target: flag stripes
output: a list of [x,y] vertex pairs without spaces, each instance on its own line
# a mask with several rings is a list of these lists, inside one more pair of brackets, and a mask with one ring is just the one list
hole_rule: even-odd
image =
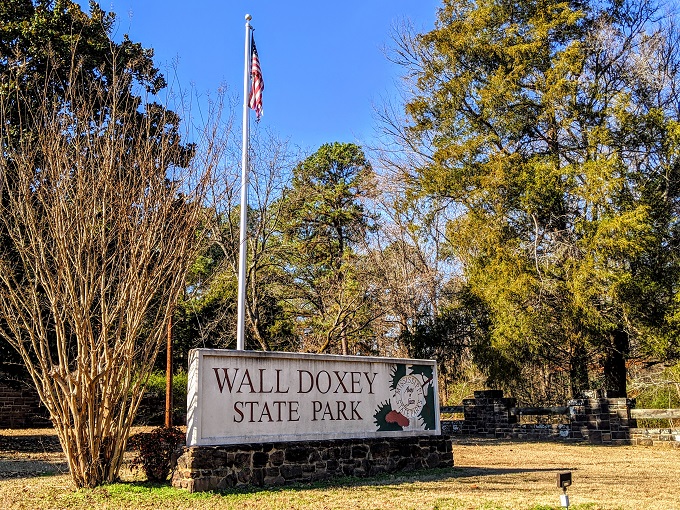
[[251,43],[251,86],[249,100],[249,107],[255,111],[258,122],[263,114],[263,109],[262,94],[264,90],[264,83],[257,51],[253,36]]

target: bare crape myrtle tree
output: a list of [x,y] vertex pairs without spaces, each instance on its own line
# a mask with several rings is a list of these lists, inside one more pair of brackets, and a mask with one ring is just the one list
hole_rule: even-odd
[[22,101],[21,92],[0,94],[0,333],[20,354],[55,427],[77,487],[90,487],[117,479],[129,432],[154,360],[165,339],[165,328],[189,267],[198,250],[204,188],[218,156],[180,143],[176,128],[178,118],[168,110],[126,93],[125,76],[115,76],[105,89],[78,77],[74,68],[62,102],[55,107],[47,96],[41,109],[29,112],[22,120],[34,127],[25,132],[17,131],[16,117],[9,119],[11,107]]

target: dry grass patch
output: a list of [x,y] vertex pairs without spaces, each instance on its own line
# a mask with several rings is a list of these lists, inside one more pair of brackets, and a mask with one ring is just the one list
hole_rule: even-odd
[[562,470],[570,470],[573,474],[573,485],[569,490],[571,505],[586,504],[595,509],[634,509],[661,510],[680,509],[680,492],[677,488],[680,475],[680,458],[676,449],[637,447],[614,447],[579,444],[551,443],[497,442],[492,441],[454,445],[454,456],[457,468],[467,473],[465,480],[457,479],[478,491],[483,499],[489,501],[504,494],[511,503],[507,508],[529,508],[533,505],[556,505],[559,491],[555,486],[555,473]]
[[680,508],[680,492],[676,488],[680,475],[679,450],[639,447],[608,447],[577,444],[480,441],[463,441],[454,444],[455,468],[360,480],[348,479],[321,484],[303,485],[277,489],[239,491],[217,494],[192,494],[166,486],[154,486],[141,482],[138,473],[123,468],[122,477],[125,482],[88,490],[75,491],[64,469],[63,456],[55,452],[10,452],[2,440],[8,431],[0,431],[0,507],[10,509],[40,510],[65,508],[79,510],[124,508],[128,510],[159,508],[170,509],[411,509],[514,509],[539,510],[558,509],[560,492],[555,486],[555,473],[562,470],[572,470],[574,483],[569,492],[573,510],[664,510]]

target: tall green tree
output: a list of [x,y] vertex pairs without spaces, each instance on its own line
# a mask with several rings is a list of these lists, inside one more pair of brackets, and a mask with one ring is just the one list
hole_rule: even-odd
[[358,250],[373,227],[374,218],[368,213],[363,201],[372,194],[372,169],[361,148],[354,143],[336,143],[322,145],[316,152],[299,163],[294,169],[291,189],[285,192],[288,214],[284,235],[288,250],[285,265],[289,275],[289,283],[292,293],[287,300],[293,306],[291,310],[297,318],[297,330],[303,339],[303,348],[324,352],[330,350],[347,354],[351,345],[356,345],[369,328],[372,318],[368,305],[369,292],[362,274],[364,270]]
[[[115,14],[103,11],[95,1],[90,1],[89,14],[82,11],[79,5],[71,0],[5,0],[0,7],[0,91],[5,99],[5,114],[13,136],[25,135],[35,129],[35,118],[31,114],[46,103],[53,105],[66,105],[68,101],[69,87],[77,76],[87,79],[79,82],[84,95],[90,95],[94,114],[107,115],[118,105],[127,104],[138,107],[137,121],[143,122],[147,119],[153,120],[157,129],[150,134],[180,147],[179,119],[164,107],[152,101],[142,102],[138,95],[140,86],[143,92],[154,95],[166,87],[165,79],[153,62],[153,51],[133,42],[125,35],[120,43],[113,41],[111,36],[116,20]],[[115,102],[102,98],[101,88],[116,91],[118,95]],[[174,150],[178,164],[191,154],[188,147],[187,152]]]
[[529,360],[569,372],[573,393],[589,386],[598,366],[603,372],[602,385],[613,395],[626,395],[626,362],[632,351],[670,358],[678,352],[671,319],[677,306],[679,170],[678,161],[678,92],[680,60],[677,29],[650,1],[445,0],[433,31],[420,35],[403,34],[397,52],[398,61],[408,67],[414,88],[405,107],[411,123],[400,134],[427,157],[414,179],[415,191],[451,199],[461,210],[446,230],[452,253],[461,261],[470,291],[483,302],[489,314],[489,345],[478,353],[494,382],[520,381]]

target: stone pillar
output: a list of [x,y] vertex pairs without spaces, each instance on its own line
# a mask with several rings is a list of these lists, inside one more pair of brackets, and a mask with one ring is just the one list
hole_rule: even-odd
[[576,439],[584,439],[596,444],[612,444],[617,445],[630,444],[630,428],[635,426],[635,420],[631,419],[630,410],[635,404],[632,400],[624,398],[606,398],[599,392],[589,392],[583,398],[573,399],[568,402],[570,414],[571,433],[570,437]]
[[612,444],[617,445],[632,444],[630,432],[632,428],[637,428],[637,421],[631,417],[631,409],[635,407],[634,400],[626,398],[608,398],[611,435],[611,440]]
[[487,390],[483,391],[475,391],[473,399],[463,399],[464,413],[463,433],[467,434],[493,438],[504,438],[511,437],[511,426],[517,422],[517,416],[510,416],[510,409],[516,405],[516,400],[512,398],[504,398],[502,390]]

